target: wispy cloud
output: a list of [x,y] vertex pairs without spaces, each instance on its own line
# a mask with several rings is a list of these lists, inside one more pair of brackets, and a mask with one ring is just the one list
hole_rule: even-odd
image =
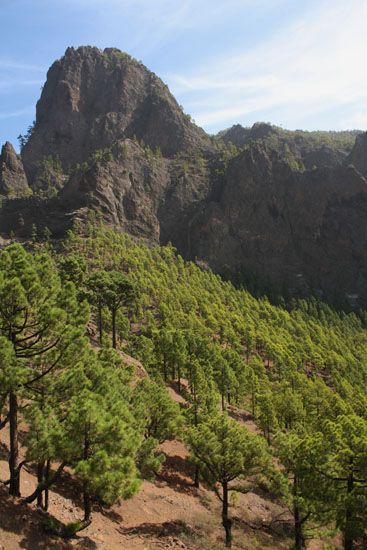
[[34,113],[34,109],[33,105],[28,107],[17,110],[8,112],[0,112],[0,120],[4,120],[14,118],[21,117],[25,115],[29,115],[33,113]]
[[[289,124],[307,125],[307,119],[332,109],[347,110],[350,114],[350,127],[354,120],[362,120],[352,111],[361,112],[367,99],[367,74],[364,69],[367,44],[365,25],[367,18],[367,2],[363,0],[351,0],[347,3],[341,0],[324,0],[320,5],[279,30],[260,46],[244,51],[225,52],[222,59],[216,59],[206,65],[206,70],[189,74],[171,74],[168,79],[173,91],[178,94],[187,111],[194,115],[197,122],[205,127],[216,129],[229,122],[238,121],[246,122],[257,114],[276,113],[280,122],[282,118]],[[346,123],[345,117],[340,117],[340,122]]]
[[5,69],[13,71],[21,71],[40,72],[44,73],[46,71],[45,67],[42,67],[38,65],[28,64],[22,63],[15,60],[5,59],[0,57],[0,69]]
[[[131,51],[137,52],[141,55],[150,55],[171,40],[181,36],[183,41],[190,40],[187,35],[195,31],[202,33],[209,29],[213,29],[214,34],[217,27],[219,33],[221,23],[246,16],[246,10],[258,11],[269,9],[274,10],[278,6],[290,0],[226,0],[225,2],[218,0],[181,0],[177,2],[170,0],[99,0],[64,0],[65,5],[73,12],[82,10],[89,22],[96,22],[96,42],[107,39],[113,42],[120,40],[127,40]],[[133,33],[121,36],[121,25],[129,20],[129,26]]]
[[0,70],[0,92],[8,92],[9,90],[18,89],[27,86],[41,86],[44,84],[44,80],[38,79],[30,79],[10,78],[2,75]]

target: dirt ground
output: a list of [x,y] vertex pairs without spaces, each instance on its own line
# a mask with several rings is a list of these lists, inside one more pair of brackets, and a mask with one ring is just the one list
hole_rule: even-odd
[[[192,486],[192,469],[187,460],[187,449],[180,441],[168,441],[161,446],[167,458],[163,470],[154,482],[144,481],[140,492],[131,499],[116,504],[107,509],[95,504],[92,524],[74,538],[68,541],[46,535],[41,526],[42,515],[34,505],[23,504],[21,500],[9,496],[5,485],[0,484],[0,550],[14,550],[18,549],[39,550],[97,549],[102,550],[143,550],[164,548],[194,550],[211,550],[224,548],[220,511],[220,502],[212,492],[203,487],[197,489]],[[291,518],[289,512],[266,492],[259,489],[256,493],[236,494],[236,499],[232,501],[231,512],[234,522],[234,538],[233,549],[238,550],[267,549],[288,549],[292,546],[291,533]],[[65,472],[50,494],[49,512],[64,523],[75,521],[82,517],[80,489],[69,472]],[[6,429],[0,431],[0,480],[8,478],[7,447],[8,433]],[[21,493],[25,496],[31,493],[36,484],[35,472],[23,469],[21,479]],[[313,540],[308,546],[309,550],[322,550],[323,545]],[[252,420],[243,417],[242,421],[249,424],[250,429],[255,429]],[[174,399],[181,400],[172,387],[169,392]],[[234,416],[238,413],[233,410],[230,414]]]

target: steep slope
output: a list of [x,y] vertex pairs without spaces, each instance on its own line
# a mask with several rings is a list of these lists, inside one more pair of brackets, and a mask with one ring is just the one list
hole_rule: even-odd
[[362,174],[367,175],[367,132],[360,134],[356,137],[355,144],[347,159],[347,163],[348,162],[356,167]]
[[335,166],[343,162],[352,150],[358,131],[327,132],[323,131],[316,131],[310,132],[299,130],[291,131],[266,123],[256,123],[251,127],[244,127],[238,124],[219,133],[216,137],[220,140],[240,148],[253,141],[259,141],[267,148],[275,149],[285,157],[292,158],[303,169],[310,169],[317,167]]
[[22,155],[26,170],[31,182],[35,179],[36,163],[50,155],[55,156],[60,159],[63,169],[68,171],[73,164],[83,162],[94,150],[110,146],[118,139],[136,136],[152,148],[160,148],[164,156],[171,156],[179,151],[197,147],[204,144],[207,140],[204,132],[195,126],[183,112],[167,88],[159,78],[140,63],[116,49],[108,48],[103,51],[93,47],[81,47],[77,49],[68,48],[63,58],[55,62],[48,71],[47,80],[37,105],[36,120],[28,142],[23,150]]
[[15,197],[29,194],[30,190],[28,184],[21,159],[19,158],[10,142],[6,142],[1,149],[0,160],[0,195]]
[[196,157],[178,157],[174,159],[165,158],[135,140],[125,139],[116,142],[111,148],[98,151],[89,157],[88,161],[74,171],[60,194],[60,199],[66,210],[75,212],[81,219],[85,218],[90,210],[100,213],[106,222],[132,234],[157,243],[172,240],[182,249],[186,244],[187,225],[198,204],[205,200],[210,190],[210,169],[202,158],[199,166]]
[[367,247],[366,216],[367,212],[367,181],[352,167],[323,168],[304,172],[295,172],[282,157],[259,144],[247,148],[229,163],[221,195],[217,201],[211,201],[191,225],[191,256],[204,259],[219,272],[232,274],[243,270],[254,275],[261,281],[270,281],[281,289],[283,284],[298,291],[304,292],[324,290],[328,296],[346,294],[357,294],[366,301],[367,265],[366,251]]

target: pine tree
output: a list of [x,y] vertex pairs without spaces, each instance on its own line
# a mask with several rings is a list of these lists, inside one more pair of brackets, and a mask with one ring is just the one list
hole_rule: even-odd
[[[256,435],[250,434],[246,428],[242,427],[235,421],[229,418],[226,414],[214,416],[211,420],[189,429],[187,435],[187,440],[190,447],[192,458],[198,465],[202,476],[215,492],[222,503],[222,524],[225,531],[225,540],[227,548],[232,546],[232,521],[229,515],[229,493],[231,489],[231,482],[241,477],[246,477],[264,472],[270,461],[262,439]],[[221,493],[217,489],[217,484],[221,485]]]
[[16,496],[20,495],[20,466],[18,462],[19,447],[18,436],[19,397],[31,388],[59,365],[71,345],[83,334],[88,316],[88,312],[84,305],[79,305],[76,299],[75,287],[70,283],[62,288],[53,263],[49,255],[45,253],[33,256],[25,251],[21,245],[13,244],[0,253],[0,335],[8,339],[13,348],[12,355],[15,359],[8,396],[10,435],[9,469],[10,473],[9,493]]
[[285,499],[293,516],[295,550],[302,550],[305,541],[304,530],[307,523],[312,521],[321,524],[322,520],[326,523],[333,519],[328,512],[329,506],[325,506],[323,501],[327,495],[331,496],[326,482],[314,467],[313,459],[319,463],[320,458],[307,433],[293,430],[285,433],[279,432],[274,439],[275,453],[284,468],[281,472],[286,482]]
[[[325,496],[327,502],[333,501],[336,512],[336,524],[343,531],[344,550],[353,550],[357,539],[364,534],[367,521],[367,424],[365,419],[353,414],[341,415],[334,421],[330,420],[326,421],[322,432],[313,433],[314,451],[312,459],[316,466],[319,478],[329,482],[331,494]],[[323,457],[319,462],[314,461],[316,456]]]
[[[105,303],[105,297],[108,286],[108,277],[106,272],[102,270],[93,272],[87,279],[86,282],[86,286],[89,292],[88,294],[88,298],[91,303],[97,307],[98,330],[99,334],[99,342],[101,346],[103,343],[103,322],[102,309]],[[70,267],[74,272],[73,267],[74,263],[73,261]],[[69,271],[69,266],[67,266],[67,271]]]
[[137,429],[144,437],[139,451],[137,464],[142,475],[149,478],[158,473],[165,458],[163,454],[158,452],[158,444],[174,438],[179,435],[182,430],[183,425],[183,421],[178,404],[171,399],[165,387],[147,377],[136,384],[133,392],[132,401],[132,409],[136,420],[138,424]]
[[117,344],[116,320],[117,312],[122,308],[130,308],[136,304],[137,300],[137,292],[135,287],[127,276],[117,271],[112,271],[107,273],[107,286],[105,289],[104,300],[111,313],[112,323],[112,347],[116,350]]
[[[206,421],[212,414],[217,414],[218,410],[218,404],[219,396],[216,391],[209,368],[206,373],[199,361],[192,357],[188,366],[187,365],[188,379],[190,392],[187,396],[189,406],[185,411],[185,416],[189,426],[198,427],[201,423]],[[200,469],[198,464],[195,464],[194,481],[194,485],[197,489],[199,485]]]
[[83,495],[84,515],[78,530],[90,525],[92,513],[91,499],[95,496],[109,504],[120,498],[129,498],[139,489],[139,476],[136,467],[137,454],[141,443],[141,434],[136,428],[136,422],[129,408],[131,371],[121,367],[119,355],[113,355],[112,350],[104,350],[97,354],[86,343],[80,348],[77,362],[70,368],[65,369],[61,374],[54,390],[57,394],[58,400],[50,398],[47,404],[40,407],[38,403],[34,403],[28,414],[30,430],[27,440],[27,454],[29,458],[41,462],[58,462],[59,465],[55,473],[39,484],[35,491],[26,498],[26,502],[32,502],[54,482],[67,463],[73,468],[76,478],[81,482]]

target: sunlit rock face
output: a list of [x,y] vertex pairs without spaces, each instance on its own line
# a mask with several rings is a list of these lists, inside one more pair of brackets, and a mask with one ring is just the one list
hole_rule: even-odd
[[10,142],[7,142],[2,146],[0,158],[0,195],[8,197],[17,197],[29,193],[29,189],[27,180],[21,159],[19,158]]
[[[37,108],[36,120],[22,151],[21,161],[8,143],[2,156],[1,194],[8,197],[0,211],[0,232],[27,236],[33,223],[42,228],[47,226],[55,236],[61,236],[76,222],[81,225],[95,213],[112,226],[153,243],[172,242],[183,256],[241,282],[241,273],[278,290],[333,298],[344,297],[358,304],[367,301],[367,134],[343,133],[291,132],[260,122],[247,129],[238,124],[212,137],[190,121],[162,81],[140,63],[118,50],[82,47],[68,49],[63,57],[51,66]],[[10,199],[9,186],[19,190],[11,196],[18,197],[30,192],[22,166],[23,162],[34,197]]]

